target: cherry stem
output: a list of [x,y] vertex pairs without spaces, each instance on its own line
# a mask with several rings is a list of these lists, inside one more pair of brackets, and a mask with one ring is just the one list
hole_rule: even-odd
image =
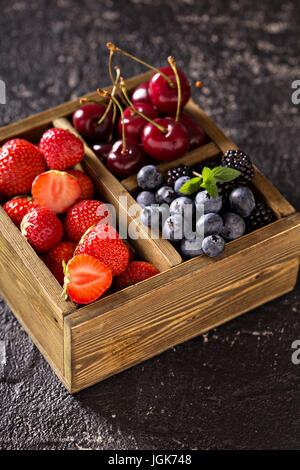
[[116,118],[117,108],[114,102],[113,105],[113,109],[112,124],[110,133],[108,139],[108,143],[111,143],[113,136],[115,122]]
[[115,97],[111,96],[111,99],[115,105],[116,106],[117,106],[119,110],[121,115],[122,127],[122,140],[123,144],[121,153],[123,154],[121,155],[126,155],[128,152],[126,144],[125,129],[124,117],[124,113],[122,107],[119,103],[117,99]]
[[89,103],[95,104],[99,104],[100,103],[95,100],[90,99],[85,97],[82,98],[80,98],[79,101],[80,105],[83,105]]
[[[115,94],[117,89],[117,85],[119,81],[120,75],[120,71],[119,67],[115,67],[116,71],[116,77],[114,81],[113,82],[113,87],[111,93],[112,94],[108,94],[109,97],[113,97]],[[105,111],[101,117],[98,121],[97,124],[100,125],[104,120],[107,116],[111,108],[113,103],[111,99]],[[101,95],[99,92],[100,88],[97,91],[100,96],[105,96],[103,94]]]
[[109,72],[112,83],[114,86],[115,81],[112,69],[112,60],[114,53],[114,51],[112,50],[110,50],[109,61]]
[[113,44],[109,42],[106,44],[109,49],[114,52],[118,52],[136,61],[153,70],[161,75],[168,83],[170,87],[174,87],[174,83],[163,73],[160,70],[138,58],[127,52],[119,48]]
[[195,87],[200,88],[202,88],[203,84],[201,81],[196,81],[195,83]]
[[155,122],[145,115],[136,109],[136,108],[130,99],[128,95],[124,79],[121,76],[120,78],[120,83],[122,92],[128,104],[134,113],[138,114],[139,115],[147,121],[154,125],[155,126],[163,133],[167,133],[167,129],[164,127]]
[[194,174],[192,175],[202,178],[202,174],[199,173],[195,171],[191,172]]
[[175,121],[178,122],[180,113],[181,105],[181,87],[180,80],[176,64],[174,57],[170,56],[168,57],[168,61],[175,75],[176,79],[178,95],[177,102],[177,109],[176,114]]

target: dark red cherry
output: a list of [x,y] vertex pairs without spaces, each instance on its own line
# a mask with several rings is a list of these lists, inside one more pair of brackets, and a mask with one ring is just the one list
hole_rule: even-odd
[[110,111],[102,123],[98,125],[99,120],[106,110],[105,106],[95,103],[89,103],[82,106],[75,111],[72,118],[73,124],[76,130],[84,137],[91,140],[96,140],[105,141],[109,136],[112,126],[112,112]]
[[195,119],[183,112],[182,112],[179,117],[179,122],[184,126],[188,133],[190,142],[190,148],[191,150],[199,147],[205,144],[207,140],[207,137],[205,132],[201,126],[195,121]]
[[[125,135],[140,142],[141,134],[142,130],[147,122],[143,117],[138,114],[130,107],[129,107],[124,110],[124,115]],[[158,117],[157,113],[152,107],[147,104],[143,103],[138,103],[135,107],[138,111],[142,113],[146,116],[153,120]],[[122,136],[122,118],[120,118],[118,125],[118,134]]]
[[149,93],[148,87],[149,85],[149,81],[145,82],[143,82],[138,86],[135,89],[132,94],[131,99],[132,103],[136,106],[137,104],[144,103],[153,106],[152,103]]
[[123,152],[123,145],[122,138],[114,143],[110,152],[107,158],[107,165],[110,171],[114,174],[118,176],[128,176],[137,172],[143,166],[145,159],[145,155],[142,146],[136,141],[130,138],[126,138],[126,152]]
[[167,161],[176,159],[182,156],[189,149],[189,137],[187,132],[183,125],[170,117],[163,118],[158,118],[153,121],[166,129],[165,134],[153,124],[149,123],[144,126],[142,133],[142,145],[146,153],[156,160],[163,161]]
[[[157,72],[153,76],[149,82],[149,95],[154,106],[161,112],[167,114],[175,114],[177,109],[178,95],[176,80],[175,75],[171,67],[165,67],[158,69],[171,80],[174,84],[173,88],[164,77]],[[181,107],[182,109],[190,98],[190,86],[186,76],[180,69],[177,69],[180,81],[181,89]]]
[[96,143],[92,144],[92,148],[94,152],[100,160],[105,162],[107,159],[108,155],[112,148],[113,143],[104,143],[98,142],[100,143]]

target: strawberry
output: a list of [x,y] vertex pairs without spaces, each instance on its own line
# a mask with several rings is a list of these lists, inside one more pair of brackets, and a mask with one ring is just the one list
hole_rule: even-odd
[[60,243],[47,253],[41,255],[41,258],[44,262],[48,268],[62,286],[64,282],[64,278],[63,261],[67,264],[72,257],[76,248],[76,243],[67,241],[62,241]]
[[131,245],[127,240],[123,240],[124,243],[128,249],[129,253],[129,263],[130,263],[135,260],[135,251]]
[[65,274],[64,291],[72,301],[78,304],[87,304],[96,300],[107,291],[112,282],[112,273],[109,267],[105,266],[101,261],[87,254],[82,254],[71,259],[65,268]]
[[14,139],[9,141],[1,148],[0,155],[0,195],[10,198],[22,194],[30,193],[32,183],[36,176],[43,172],[47,169],[43,155],[34,145],[22,139]]
[[48,167],[53,170],[59,170],[61,171],[76,165],[81,161],[84,155],[84,147],[82,141],[68,130],[53,128],[46,131],[43,135],[39,144],[39,148],[46,160]]
[[95,194],[94,186],[92,181],[90,177],[82,171],[78,170],[71,169],[66,172],[78,179],[81,189],[81,193],[80,200],[93,199]]
[[97,225],[97,226],[90,228],[84,235],[78,245],[76,251],[76,255],[83,254],[89,254],[97,258],[107,266],[111,268],[113,276],[117,276],[126,270],[129,260],[129,252],[123,241],[120,238],[116,230],[111,225]]
[[119,290],[149,278],[159,273],[158,269],[153,265],[147,262],[141,261],[132,261],[129,265],[125,272],[120,275],[114,279],[114,289]]
[[23,219],[21,223],[21,231],[36,252],[41,253],[47,252],[56,246],[61,241],[63,234],[63,227],[61,222],[52,210],[44,207],[36,207],[28,212]]
[[78,242],[87,230],[92,226],[99,224],[104,224],[112,225],[112,216],[107,206],[102,202],[94,200],[82,200],[73,205],[68,211],[65,218],[65,227],[68,238],[73,241]]
[[17,227],[19,228],[23,218],[32,208],[38,207],[38,205],[31,197],[27,196],[18,196],[6,202],[3,206],[3,208],[8,215]]
[[81,192],[79,181],[74,177],[65,172],[50,170],[50,171],[40,174],[34,181],[32,185],[32,194],[33,198],[37,203],[40,206],[46,207],[52,210],[57,214],[65,212],[77,201],[80,196]]

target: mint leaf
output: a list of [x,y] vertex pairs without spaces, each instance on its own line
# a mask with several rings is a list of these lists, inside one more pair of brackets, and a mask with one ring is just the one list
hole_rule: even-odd
[[204,167],[202,171],[202,178],[204,182],[212,177],[213,174],[211,169],[207,167]]
[[216,182],[214,178],[212,177],[203,182],[201,186],[203,187],[212,198],[216,199],[218,195],[218,190]]
[[198,177],[195,177],[188,181],[180,188],[180,192],[188,195],[198,191],[202,188],[201,187],[202,178]]
[[229,167],[224,166],[219,166],[212,169],[212,173],[215,179],[216,183],[222,183],[229,182],[235,179],[240,175],[240,171],[237,170]]

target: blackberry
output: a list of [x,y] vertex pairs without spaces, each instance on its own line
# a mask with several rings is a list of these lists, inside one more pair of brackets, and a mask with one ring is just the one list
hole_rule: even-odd
[[233,168],[241,172],[241,175],[235,181],[239,181],[239,184],[249,182],[253,179],[254,175],[254,169],[251,161],[249,156],[240,150],[229,150],[221,157],[221,165]]
[[206,161],[199,163],[195,166],[195,170],[199,173],[201,174],[203,170],[204,167],[208,167],[208,168],[212,169],[215,167],[220,166],[220,158]]
[[167,185],[172,187],[173,188],[174,188],[174,184],[176,180],[180,177],[185,176],[193,177],[193,172],[192,168],[186,165],[180,165],[180,166],[169,169],[166,176],[165,181]]
[[249,217],[245,218],[245,221],[247,226],[248,232],[255,230],[264,226],[270,223],[275,220],[275,216],[271,208],[262,202],[257,202],[255,207]]
[[217,184],[219,193],[219,195],[221,195],[223,199],[223,203],[224,205],[228,203],[229,199],[229,196],[233,189],[241,185],[240,184],[238,181],[234,180],[233,181],[225,183],[219,183]]

